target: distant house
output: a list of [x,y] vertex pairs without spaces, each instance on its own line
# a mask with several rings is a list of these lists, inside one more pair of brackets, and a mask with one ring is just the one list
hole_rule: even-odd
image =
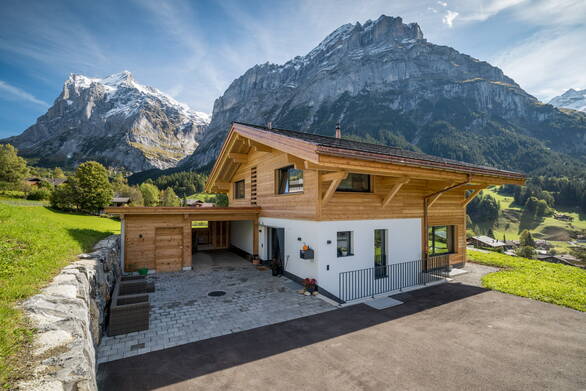
[[535,247],[537,248],[546,249],[546,250],[552,247],[550,243],[548,241],[541,239],[536,239],[535,242]]
[[210,203],[199,200],[190,199],[186,199],[185,201],[185,205],[183,206],[192,207],[214,207],[215,205],[214,203]]
[[494,249],[503,249],[506,247],[506,243],[503,242],[496,239],[491,238],[487,236],[482,235],[480,236],[476,236],[471,238],[470,240],[470,244],[474,245],[476,247],[482,247]]
[[505,243],[505,248],[508,250],[513,250],[519,247],[520,243],[520,241],[518,240],[507,240],[503,243]]
[[41,182],[43,182],[43,179],[38,177],[30,177],[30,178],[23,179],[25,183],[32,186],[40,186]]
[[572,266],[585,267],[580,264],[579,259],[569,254],[564,254],[560,255],[537,255],[537,259],[540,260],[549,262],[554,263],[564,264]]
[[114,196],[111,201],[110,206],[114,206],[118,207],[127,206],[130,201],[130,198],[128,197],[120,197]]

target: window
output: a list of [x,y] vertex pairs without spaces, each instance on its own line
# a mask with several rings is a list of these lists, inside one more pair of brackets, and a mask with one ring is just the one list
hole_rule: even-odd
[[341,181],[336,191],[343,192],[371,192],[371,182],[370,175],[367,174],[349,173],[346,179]]
[[294,166],[288,166],[277,170],[277,190],[278,194],[283,194],[298,193],[303,191],[303,171],[294,168]]
[[345,231],[343,232],[337,232],[337,257],[344,257],[353,255],[352,250],[352,231]]
[[454,226],[437,226],[429,227],[428,232],[428,247],[429,255],[438,255],[452,253],[454,252]]
[[244,199],[245,197],[245,180],[241,180],[234,183],[234,198],[237,199]]

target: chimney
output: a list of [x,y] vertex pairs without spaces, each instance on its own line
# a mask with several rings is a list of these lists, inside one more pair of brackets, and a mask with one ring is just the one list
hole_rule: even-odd
[[272,129],[272,123],[270,120],[267,124],[267,126],[266,126],[269,130]]
[[337,122],[336,127],[335,138],[340,139],[341,137],[341,133],[340,124],[341,123]]

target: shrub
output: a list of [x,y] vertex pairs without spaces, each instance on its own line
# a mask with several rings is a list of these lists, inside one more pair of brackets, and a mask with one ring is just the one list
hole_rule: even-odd
[[29,200],[49,200],[51,196],[51,191],[47,189],[43,188],[35,190],[34,190],[29,193],[26,198]]
[[3,196],[11,198],[23,198],[23,200],[26,196],[26,193],[22,191],[14,190],[0,190],[0,196]]
[[530,246],[521,246],[523,247],[519,247],[516,251],[517,256],[531,259],[535,258],[536,252],[534,248]]

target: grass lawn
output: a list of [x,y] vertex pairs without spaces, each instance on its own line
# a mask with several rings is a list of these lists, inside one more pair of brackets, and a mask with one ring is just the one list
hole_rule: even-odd
[[15,306],[17,302],[37,293],[59,270],[70,262],[76,254],[90,250],[97,241],[113,233],[119,233],[120,223],[112,219],[90,216],[57,212],[47,208],[38,202],[28,202],[24,200],[14,200],[0,199],[0,388],[10,388],[8,382],[23,371],[27,347],[33,332],[27,325],[21,313]]
[[483,276],[482,282],[485,287],[507,293],[568,307],[581,311],[586,311],[586,270],[575,267],[510,256],[494,252],[485,253],[472,250],[468,250],[468,259],[473,262],[503,268],[503,270]]

